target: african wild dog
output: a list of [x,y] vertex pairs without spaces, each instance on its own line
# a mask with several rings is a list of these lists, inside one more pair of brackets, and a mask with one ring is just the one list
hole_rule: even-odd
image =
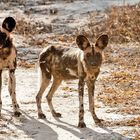
[[16,83],[15,78],[16,60],[16,49],[14,45],[11,37],[11,33],[14,29],[16,25],[16,21],[11,17],[6,17],[8,18],[5,18],[2,24],[2,26],[0,32],[0,114],[1,116],[2,103],[1,96],[2,80],[2,70],[6,68],[9,70],[9,85],[8,87],[12,101],[14,111],[14,115],[16,116],[20,116],[22,114],[19,111],[19,107],[17,103],[16,96],[15,87]]
[[84,84],[86,83],[88,88],[89,108],[95,123],[99,123],[102,121],[96,116],[95,112],[94,103],[94,95],[95,81],[99,73],[103,57],[103,49],[107,46],[108,42],[108,36],[106,35],[101,35],[97,40],[95,44],[95,45],[90,44],[89,40],[84,36],[80,35],[76,37],[76,42],[79,48],[67,47],[60,46],[62,47],[49,46],[42,51],[40,55],[39,62],[41,70],[42,78],[40,89],[36,97],[37,106],[38,110],[38,116],[39,118],[43,118],[47,117],[43,114],[41,106],[41,99],[44,92],[46,88],[49,84],[52,76],[53,78],[53,82],[50,90],[49,91],[47,96],[46,96],[50,110],[53,116],[56,117],[61,117],[61,114],[56,112],[52,104],[52,98],[54,93],[57,89],[63,80],[68,80],[79,79],[78,87],[79,97],[79,122],[78,127],[86,127],[85,123],[84,122],[84,107],[83,100],[84,88]]

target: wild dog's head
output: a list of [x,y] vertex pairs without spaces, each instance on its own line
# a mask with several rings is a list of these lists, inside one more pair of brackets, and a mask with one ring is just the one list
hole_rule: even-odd
[[2,27],[0,33],[0,48],[4,47],[8,47],[10,42],[9,43],[10,39],[9,36],[10,38],[10,34],[14,29],[16,25],[16,22],[14,18],[12,17],[6,17],[3,22],[2,25]]
[[87,79],[88,78],[94,79],[95,77],[95,73],[99,71],[96,69],[99,69],[101,65],[103,57],[102,51],[103,53],[104,47],[105,49],[108,43],[108,39],[109,40],[107,35],[102,35],[96,40],[95,44],[91,44],[88,39],[84,36],[83,35],[79,35],[78,37],[77,35],[76,42],[78,46],[83,52],[83,57],[81,61],[82,61],[84,69],[87,75]]

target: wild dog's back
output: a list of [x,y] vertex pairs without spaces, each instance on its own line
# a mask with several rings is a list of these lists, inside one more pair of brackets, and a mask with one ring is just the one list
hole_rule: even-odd
[[59,75],[59,79],[60,78],[63,80],[74,79],[78,78],[78,63],[81,52],[82,51],[78,48],[68,47],[62,46],[56,47],[58,46],[49,46],[42,51],[40,55],[39,63],[42,64],[44,63],[45,67],[46,67],[48,72],[49,72],[54,76]]

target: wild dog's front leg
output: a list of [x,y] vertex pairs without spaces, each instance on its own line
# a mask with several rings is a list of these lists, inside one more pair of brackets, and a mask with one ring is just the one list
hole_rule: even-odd
[[84,122],[84,106],[83,102],[84,90],[84,78],[80,78],[79,81],[78,85],[79,97],[79,122],[78,127],[82,128],[86,127],[86,124]]
[[15,88],[16,84],[15,75],[15,69],[10,69],[9,72],[9,86],[8,87],[10,95],[12,100],[12,104],[14,109],[14,115],[18,117],[22,114],[19,112],[19,107],[17,103],[16,96]]
[[96,124],[97,123],[101,123],[101,121],[97,116],[95,112],[95,107],[94,100],[94,96],[95,84],[95,80],[88,80],[87,83],[88,90],[89,104],[89,109]]
[[2,81],[2,70],[0,70],[0,117],[1,115],[2,104],[1,93]]

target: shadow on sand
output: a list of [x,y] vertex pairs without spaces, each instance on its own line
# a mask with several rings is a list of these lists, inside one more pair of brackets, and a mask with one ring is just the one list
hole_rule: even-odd
[[[62,121],[59,119],[55,119],[60,123],[62,124],[56,124],[52,122],[50,122],[46,120],[46,122],[48,122],[54,125],[58,125],[56,126],[59,127],[71,133],[80,139],[87,140],[133,140],[130,138],[128,138],[118,133],[114,132],[106,127],[102,126],[98,127],[100,126],[96,126],[100,129],[102,129],[102,132],[98,132],[92,129],[87,127],[88,128],[82,128],[80,129],[73,125],[70,124]],[[74,129],[78,129],[76,130],[78,131],[74,130]],[[73,129],[71,128],[75,128]],[[80,133],[79,131],[80,130]]]
[[[24,134],[27,139],[30,138],[36,140],[57,140],[58,138],[58,134],[49,126],[41,122],[37,119],[33,118],[35,117],[28,116],[30,115],[23,111],[20,112],[22,112],[22,116],[18,118],[12,117],[11,118],[13,119],[8,120],[8,123],[7,124],[14,126],[16,129],[15,128],[15,132],[17,128],[17,130],[19,130]],[[7,112],[11,115],[13,113],[8,110],[2,109],[5,110]],[[13,139],[13,136],[8,136],[7,139]],[[5,122],[5,120],[7,121],[4,117],[5,113],[2,118]],[[18,136],[18,133],[14,132],[17,136],[17,138],[15,137],[17,140]],[[13,120],[15,120],[15,118],[18,123],[17,123]],[[12,128],[8,127],[6,128],[9,129],[11,131],[10,129]],[[0,140],[2,140],[1,138],[0,136]],[[21,138],[24,139],[24,138],[25,137]],[[14,131],[13,129],[12,131]]]
[[[131,140],[131,138],[129,138],[125,137],[118,133],[114,132],[108,128],[101,126],[103,127],[96,126],[100,129],[102,129],[102,131],[98,131],[98,132],[89,128],[85,128],[79,129],[75,126],[68,123],[64,122],[59,119],[56,119],[56,120],[58,123],[51,122],[46,119],[41,122],[33,117],[29,116],[27,113],[22,111],[22,115],[23,114],[21,118],[17,118],[18,121],[18,119],[20,120],[20,124],[18,123],[19,124],[14,123],[14,121],[13,120],[9,121],[9,124],[13,125],[17,129],[22,131],[27,137],[27,138],[31,138],[35,140],[58,140],[58,138],[59,134],[48,125],[52,125],[62,129],[70,133],[79,139],[88,140]],[[6,109],[5,111],[7,111]],[[9,114],[9,111],[8,112]],[[11,112],[10,113],[11,115]]]

